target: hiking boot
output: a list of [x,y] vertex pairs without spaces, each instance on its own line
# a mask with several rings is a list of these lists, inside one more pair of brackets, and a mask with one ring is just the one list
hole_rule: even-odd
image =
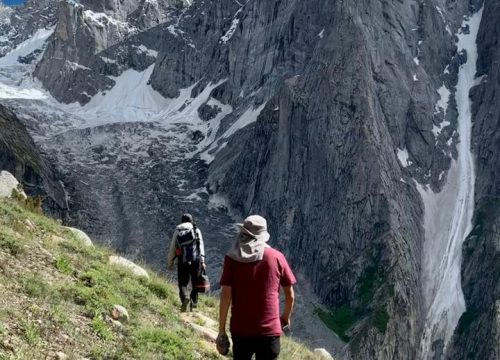
[[191,302],[191,311],[196,310],[198,306],[197,303]]
[[182,312],[186,312],[189,304],[189,300],[185,300],[184,302],[183,300],[180,310]]

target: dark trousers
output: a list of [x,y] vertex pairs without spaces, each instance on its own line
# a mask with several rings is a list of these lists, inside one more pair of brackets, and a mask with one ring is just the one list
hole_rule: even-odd
[[[200,265],[199,261],[195,261],[190,263],[185,264],[179,263],[178,266],[178,278],[179,294],[181,302],[184,303],[190,299],[192,304],[197,304],[198,297],[198,293],[194,286],[195,282],[197,278]],[[188,287],[190,280],[192,288],[189,298],[188,295]]]
[[233,344],[233,356],[234,360],[250,360],[255,353],[256,360],[274,360],[278,358],[280,351],[280,336],[254,336],[250,337],[244,336],[232,336]]

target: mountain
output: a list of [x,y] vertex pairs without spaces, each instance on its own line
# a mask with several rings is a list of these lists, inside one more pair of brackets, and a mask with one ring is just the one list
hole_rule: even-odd
[[64,218],[67,211],[67,207],[64,188],[58,179],[58,176],[53,167],[44,157],[34,143],[32,139],[23,125],[15,115],[3,106],[0,105],[0,168],[10,172],[20,179],[25,185],[25,189],[30,196],[42,196],[43,202],[46,212],[60,218]]
[[281,0],[218,1],[116,0],[106,1],[28,1],[25,6],[5,13],[2,22],[4,57],[0,59],[1,102],[21,120],[48,161],[55,166],[68,194],[69,223],[83,228],[99,242],[110,244],[133,258],[143,258],[158,267],[164,267],[166,240],[182,212],[192,211],[207,239],[211,274],[217,277],[223,254],[234,237],[233,223],[250,213],[260,213],[269,220],[272,244],[284,251],[301,279],[302,306],[296,328],[302,339],[313,343],[320,340],[337,356],[368,359],[495,358],[499,353],[498,292],[499,284],[497,218],[498,179],[497,175],[498,81],[497,51],[499,6],[496,0],[369,1]]

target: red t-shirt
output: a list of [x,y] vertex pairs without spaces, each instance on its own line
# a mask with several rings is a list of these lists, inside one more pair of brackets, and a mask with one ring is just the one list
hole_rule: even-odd
[[282,333],[280,320],[279,301],[280,286],[288,287],[295,284],[296,280],[283,254],[273,248],[265,248],[263,260],[250,263],[244,263],[238,262],[226,256],[224,262],[224,266],[220,285],[232,287],[232,300],[230,330],[232,335],[241,336],[280,336]]

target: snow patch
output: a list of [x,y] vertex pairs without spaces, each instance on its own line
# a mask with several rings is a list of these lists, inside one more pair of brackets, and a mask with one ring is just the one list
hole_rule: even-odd
[[66,60],[65,63],[68,67],[70,69],[73,71],[75,71],[79,69],[84,70],[91,70],[91,69],[87,67],[77,63]]
[[35,88],[29,87],[24,88],[22,87],[11,86],[6,84],[0,83],[0,99],[22,99],[41,100],[46,99],[49,97],[46,93],[41,90]]
[[400,162],[403,167],[407,167],[407,166],[411,165],[411,161],[409,159],[409,155],[406,149],[407,148],[401,149],[398,148],[397,155],[398,158]]
[[423,249],[422,270],[425,303],[427,310],[423,335],[421,341],[419,358],[429,359],[434,357],[432,346],[433,342],[439,339],[443,341],[445,351],[460,317],[465,310],[465,303],[461,285],[462,244],[472,228],[472,217],[474,209],[474,188],[475,180],[474,161],[470,149],[472,124],[471,105],[469,94],[475,80],[477,53],[476,41],[483,10],[481,10],[465,20],[463,26],[468,25],[470,30],[469,34],[458,33],[457,52],[465,50],[467,54],[467,62],[459,67],[457,89],[455,94],[458,113],[458,131],[460,138],[457,148],[458,156],[457,160],[452,160],[446,183],[440,193],[435,194],[417,183],[417,188],[424,202],[425,212],[424,218],[425,238]]
[[436,104],[435,107],[435,113],[438,113],[443,112],[444,116],[445,116],[447,111],[449,100],[451,93],[445,85],[444,82],[443,84],[437,91],[440,96],[440,98]]
[[46,41],[52,34],[54,31],[54,27],[49,29],[40,29],[35,33],[28,39],[20,44],[14,49],[5,55],[4,57],[0,58],[0,66],[4,67],[9,66],[19,65],[18,58],[20,57],[24,57],[32,53],[36,50],[40,50],[43,48]]
[[252,107],[248,109],[219,137],[216,140],[214,139],[209,147],[201,154],[201,158],[208,163],[212,161],[216,153],[223,149],[227,145],[227,141],[226,141],[220,145],[220,140],[227,139],[239,130],[247,126],[256,121],[258,116],[267,103],[265,103],[257,108]]
[[156,57],[158,56],[158,52],[154,50],[150,49],[143,45],[139,45],[141,46],[134,46],[136,49],[138,53],[144,53],[149,56],[157,58]]
[[120,21],[104,13],[97,13],[90,10],[84,10],[84,18],[94,24],[102,28],[107,28],[110,24],[128,33],[132,32],[136,32],[138,31],[135,27],[131,26],[126,22]]
[[447,21],[445,19],[445,17],[442,10],[439,6],[436,6],[436,8],[439,14],[443,21],[443,22]]
[[235,32],[240,21],[239,17],[238,19],[237,17],[242,10],[243,6],[234,14],[232,22],[231,25],[229,29],[220,39],[220,43],[226,44],[224,43],[226,43],[231,39]]
[[[451,94],[447,87],[443,84],[437,91],[440,96],[440,98],[435,106],[435,114],[443,113],[443,119],[445,119],[448,107],[449,102],[449,98]],[[432,131],[435,137],[438,137],[442,129],[451,124],[445,120],[439,124],[439,126],[433,125]]]
[[[157,92],[148,84],[154,65],[152,65],[142,72],[138,72],[132,69],[125,70],[120,76],[111,78],[115,81],[115,86],[109,90],[104,91],[96,95],[86,104],[83,107],[78,104],[74,104],[66,106],[69,111],[77,114],[87,119],[96,119],[93,121],[105,123],[127,121],[142,121],[147,120],[158,114],[168,105],[170,99],[165,99],[162,95]],[[85,125],[98,125],[98,123],[88,123]]]
[[228,130],[225,131],[221,138],[228,138],[239,130],[255,122],[260,113],[265,107],[266,103],[263,104],[256,108],[251,107],[241,115],[237,121],[230,126]]
[[230,209],[227,199],[222,196],[223,195],[218,194],[214,194],[210,196],[208,205],[209,209]]
[[184,32],[175,25],[171,25],[167,27],[167,30],[173,35],[177,37],[178,36],[182,35]]
[[324,37],[324,33],[325,29],[324,28],[318,33],[318,37],[322,39]]
[[106,63],[111,64],[115,64],[117,63],[116,60],[112,59],[102,56],[101,55],[101,59]]
[[483,75],[482,75],[478,77],[474,80],[474,85],[472,86],[476,86],[480,85],[483,81],[486,81],[487,77],[487,75],[485,74]]

